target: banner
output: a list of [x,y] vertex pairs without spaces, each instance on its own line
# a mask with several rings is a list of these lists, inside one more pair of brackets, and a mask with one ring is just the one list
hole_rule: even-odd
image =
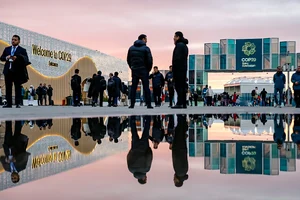
[[236,40],[236,71],[261,71],[263,66],[262,59],[262,53],[263,55],[262,48],[262,39],[240,39]]
[[244,142],[237,142],[236,145],[236,174],[262,174],[263,170],[262,169],[262,143]]

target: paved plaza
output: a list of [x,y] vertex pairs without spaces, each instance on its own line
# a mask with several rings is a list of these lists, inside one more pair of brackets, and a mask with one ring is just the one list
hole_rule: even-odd
[[189,107],[186,109],[169,109],[166,104],[165,106],[160,107],[152,109],[148,109],[142,106],[137,106],[133,109],[128,109],[128,107],[124,107],[122,106],[114,108],[115,107],[98,107],[84,106],[80,107],[64,106],[39,106],[29,107],[25,106],[19,109],[15,108],[8,109],[6,108],[0,108],[0,120],[17,120],[38,119],[61,118],[87,117],[106,116],[140,115],[151,115],[174,114],[228,114],[234,113],[238,114],[247,113],[266,113],[291,114],[300,113],[300,109],[297,109],[293,107],[274,108],[272,107]]

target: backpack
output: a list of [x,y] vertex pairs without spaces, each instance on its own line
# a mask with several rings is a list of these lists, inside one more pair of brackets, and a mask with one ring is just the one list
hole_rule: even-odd
[[79,85],[77,77],[73,76],[71,79],[71,86],[72,90],[76,90],[79,86],[80,84]]
[[32,89],[32,91],[30,95],[33,96],[37,95],[36,94],[36,93],[35,89]]
[[252,90],[251,95],[254,96],[256,95],[256,91],[254,90]]
[[108,84],[107,89],[110,90],[114,90],[115,88],[115,81],[112,79],[111,78],[108,82]]
[[105,79],[104,78],[100,80],[100,85],[101,89],[105,90],[107,86]]

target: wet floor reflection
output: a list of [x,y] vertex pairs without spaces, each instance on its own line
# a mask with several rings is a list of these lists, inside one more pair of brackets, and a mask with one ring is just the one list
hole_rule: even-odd
[[170,160],[171,170],[173,175],[170,179],[173,187],[184,187],[194,174],[189,172],[190,161],[197,159],[201,166],[197,166],[197,170],[204,170],[208,177],[213,176],[215,171],[221,174],[226,174],[282,176],[287,172],[296,173],[297,158],[300,158],[300,115],[266,114],[229,114],[207,115],[166,115],[118,117],[118,116],[91,118],[57,119],[51,119],[31,121],[10,121],[2,122],[0,128],[0,143],[4,145],[0,149],[1,164],[0,169],[0,191],[5,189],[47,177],[101,160],[110,157],[124,153],[124,162],[118,166],[124,173],[130,174],[131,178],[125,181],[132,184],[145,185],[154,178],[152,172],[156,161],[161,159]]

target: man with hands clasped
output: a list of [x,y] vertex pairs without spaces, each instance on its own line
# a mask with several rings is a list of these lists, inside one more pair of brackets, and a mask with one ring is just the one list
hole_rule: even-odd
[[296,104],[296,108],[300,108],[300,66],[298,66],[296,71],[292,76],[291,81],[293,84],[294,95],[294,99]]

